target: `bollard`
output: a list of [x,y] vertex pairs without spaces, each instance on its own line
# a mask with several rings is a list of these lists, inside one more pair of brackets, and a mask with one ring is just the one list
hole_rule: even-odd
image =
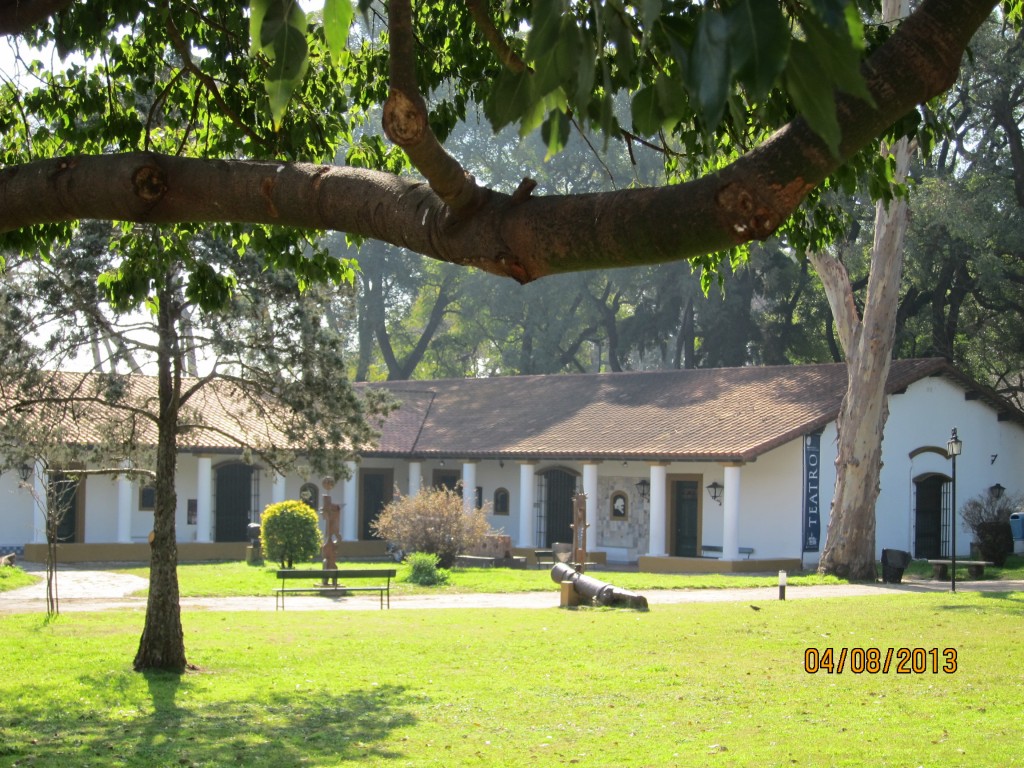
[[560,608],[578,607],[580,603],[579,594],[576,592],[574,582],[569,580],[561,581]]
[[779,600],[785,601],[785,595],[787,580],[787,574],[785,570],[781,570],[778,572],[779,584]]

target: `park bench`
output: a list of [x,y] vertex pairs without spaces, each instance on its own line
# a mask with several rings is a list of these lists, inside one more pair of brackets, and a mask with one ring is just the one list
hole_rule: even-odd
[[[702,545],[702,556],[716,558],[720,557],[723,551],[723,547],[715,545]],[[745,555],[747,560],[749,560],[755,549],[748,547],[739,547],[738,550],[739,554]]]
[[549,549],[539,549],[534,551],[534,555],[538,567],[550,566],[554,566],[556,559],[553,550]]
[[[281,581],[281,586],[275,590],[275,607],[283,610],[285,593],[311,593],[343,596],[352,592],[379,592],[381,609],[385,608],[385,602],[390,609],[390,580],[396,576],[396,569],[357,569],[353,570],[333,569],[282,569],[277,571],[277,576]],[[386,580],[384,582],[371,585],[352,585],[351,581],[364,579]],[[286,583],[299,580],[314,581],[318,583],[301,586],[286,586]]]
[[[962,560],[958,558],[956,562],[958,566],[967,566],[969,575],[973,578],[981,578],[984,574],[985,566],[991,566],[995,564],[991,561],[969,560]],[[927,562],[933,566],[933,578],[937,580],[949,580],[948,568],[952,565],[952,559],[929,559]]]

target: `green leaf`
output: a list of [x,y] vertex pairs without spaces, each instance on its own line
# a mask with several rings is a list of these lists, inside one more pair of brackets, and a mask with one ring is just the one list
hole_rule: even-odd
[[264,85],[269,98],[269,104],[275,130],[279,130],[291,96],[300,86],[308,65],[308,52],[306,40],[306,15],[293,0],[253,0],[253,13],[250,26],[251,33],[256,30],[258,17],[258,35],[253,35],[253,42],[272,61]]
[[541,126],[541,134],[547,148],[545,161],[549,160],[564,149],[568,142],[570,131],[570,122],[568,117],[562,110],[553,110]]
[[790,33],[788,25],[778,5],[760,0],[741,0],[729,12],[727,17],[730,30],[730,43],[729,48],[733,74],[738,77],[749,92],[751,101],[759,102],[764,99],[785,66],[790,44]]
[[828,146],[833,155],[838,156],[841,133],[836,113],[834,92],[829,82],[820,76],[819,61],[805,41],[794,41],[785,74],[787,88],[797,109],[811,127]]
[[845,34],[841,35],[823,25],[815,17],[805,14],[801,17],[800,22],[806,36],[806,42],[815,60],[819,78],[839,89],[864,100],[870,104],[875,104],[861,73],[861,56],[851,39]]
[[518,120],[529,111],[531,104],[531,84],[532,76],[528,73],[515,73],[504,69],[498,76],[484,106],[486,114],[494,129],[498,130]]
[[576,85],[574,97],[574,102],[576,109],[583,111],[590,102],[596,75],[596,51],[594,41],[590,34],[582,34],[580,42],[581,46],[575,80]]
[[705,10],[701,15],[697,25],[696,35],[689,63],[688,80],[689,89],[694,96],[695,106],[707,130],[712,130],[721,120],[725,107],[729,81],[729,51],[728,47],[729,25],[724,16],[716,10]]
[[531,26],[527,41],[525,56],[528,61],[535,61],[548,53],[558,42],[564,8],[564,3],[560,0],[534,0],[532,5]]
[[325,0],[323,13],[324,29],[328,49],[332,58],[336,63],[340,60],[342,52],[347,48],[348,35],[353,17],[353,7],[350,0]]
[[633,98],[631,106],[634,130],[641,135],[652,135],[657,133],[661,128],[664,119],[664,115],[659,102],[657,89],[653,86],[649,86],[640,90]]

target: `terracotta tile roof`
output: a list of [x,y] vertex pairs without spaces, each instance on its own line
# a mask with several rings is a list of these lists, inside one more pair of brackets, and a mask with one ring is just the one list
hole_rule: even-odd
[[[117,408],[106,405],[103,400],[109,396],[102,375],[58,372],[50,372],[31,392],[29,396],[39,398],[30,417],[41,422],[57,424],[59,438],[68,444],[93,445],[100,443],[113,434],[127,434],[133,420],[132,410],[150,414],[155,413],[158,399],[158,383],[155,377],[138,375],[119,377],[124,389]],[[273,417],[274,404],[244,398],[228,380],[209,381],[184,405],[180,419],[179,448],[185,450],[229,450],[245,444],[288,448],[289,441],[275,425],[280,421]],[[157,438],[157,424],[150,418],[134,417],[134,440],[138,445],[155,446]],[[72,397],[71,402],[55,403],[58,394]],[[183,392],[195,384],[195,380],[184,379]],[[0,405],[10,406],[1,392]]]
[[[540,459],[610,459],[748,461],[795,438],[822,428],[837,417],[848,379],[845,364],[819,365],[734,368],[582,375],[519,376],[482,379],[395,382],[367,385],[387,388],[402,404],[378,426],[381,436],[376,448],[362,451],[363,456]],[[195,451],[235,451],[244,443],[302,451],[275,427],[272,404],[246,402],[227,381],[208,384],[189,404],[183,422],[195,425],[178,438],[181,449]],[[93,444],[126,417],[89,400],[97,377],[79,374],[57,374],[57,380],[65,392],[79,387],[84,398],[71,413],[47,406],[40,417],[60,424],[62,439],[70,443]],[[886,391],[899,392],[917,380],[938,374],[949,378],[996,409],[1002,417],[1024,422],[1024,415],[992,391],[965,377],[940,358],[893,361]],[[140,404],[157,399],[157,383],[154,377],[127,376],[130,400]],[[140,419],[140,444],[156,444],[155,424]]]
[[[477,379],[380,383],[405,404],[383,424],[379,448],[363,455],[474,458],[620,459],[748,461],[801,435],[820,429],[836,418],[846,388],[847,370],[845,364],[733,368],[584,375],[526,376]],[[957,375],[942,359],[893,361],[887,391],[898,392],[920,378],[936,374]]]

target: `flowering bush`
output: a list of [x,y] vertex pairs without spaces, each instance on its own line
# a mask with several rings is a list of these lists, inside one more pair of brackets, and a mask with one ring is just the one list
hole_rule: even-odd
[[465,552],[479,545],[487,534],[494,532],[487,523],[485,508],[465,511],[461,491],[441,488],[422,489],[415,497],[401,496],[386,506],[371,527],[376,535],[399,547],[406,552],[423,552],[437,555],[442,568],[452,567],[458,554]]

